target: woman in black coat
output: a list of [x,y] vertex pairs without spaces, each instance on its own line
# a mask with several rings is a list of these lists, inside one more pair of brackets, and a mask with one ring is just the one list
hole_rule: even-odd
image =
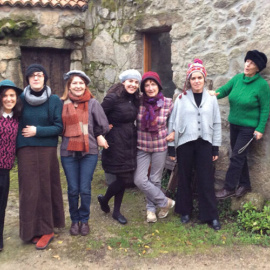
[[109,200],[114,196],[114,209],[112,217],[122,224],[126,224],[127,222],[126,218],[120,213],[120,209],[125,189],[125,183],[129,178],[133,177],[133,173],[136,168],[136,156],[137,134],[136,128],[134,124],[137,116],[139,104],[139,87],[141,80],[141,76],[139,72],[131,69],[132,70],[127,70],[120,74],[119,78],[121,82],[112,86],[105,97],[101,105],[103,108],[107,117],[111,128],[110,132],[106,135],[106,139],[109,145],[109,149],[103,149],[102,156],[102,165],[105,172],[117,175],[115,181],[109,185],[105,195],[99,195],[98,198],[102,211],[106,213],[110,212],[110,208],[108,204]]

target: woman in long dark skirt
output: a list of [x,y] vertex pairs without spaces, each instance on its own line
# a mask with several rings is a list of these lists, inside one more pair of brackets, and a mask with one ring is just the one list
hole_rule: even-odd
[[26,71],[26,79],[29,84],[25,89],[21,97],[24,107],[22,115],[19,124],[19,128],[17,140],[17,147],[19,182],[20,212],[20,236],[23,241],[30,241],[36,245],[36,249],[45,249],[54,237],[54,227],[60,228],[65,226],[64,210],[60,180],[59,164],[57,154],[57,149],[58,137],[62,132],[63,127],[62,122],[62,105],[58,96],[52,94],[50,87],[46,85],[48,77],[45,68],[38,64],[31,64]]

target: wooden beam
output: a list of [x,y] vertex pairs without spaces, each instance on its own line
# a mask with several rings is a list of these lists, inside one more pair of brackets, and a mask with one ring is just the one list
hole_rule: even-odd
[[144,72],[150,71],[151,69],[151,39],[149,34],[145,33],[143,37],[144,53]]

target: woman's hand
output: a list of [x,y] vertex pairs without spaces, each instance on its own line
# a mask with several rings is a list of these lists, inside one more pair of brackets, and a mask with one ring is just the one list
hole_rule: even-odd
[[174,141],[175,135],[175,131],[174,131],[170,133],[166,138],[167,141],[170,142]]
[[214,161],[216,161],[218,158],[218,156],[213,156],[212,159]]
[[22,135],[25,137],[32,137],[36,135],[36,127],[34,126],[30,126],[26,125],[26,127],[22,129]]
[[109,124],[109,128],[110,130],[114,127],[113,126],[112,124]]
[[169,156],[170,160],[175,161],[176,159],[176,157]]
[[208,90],[208,93],[212,96],[217,96],[221,93],[217,93],[213,90]]
[[263,136],[263,134],[255,130],[254,135],[256,135],[255,139],[256,137],[256,140],[260,140]]
[[97,138],[97,140],[98,146],[102,147],[106,149],[109,147],[109,146],[105,138],[101,135],[100,134]]

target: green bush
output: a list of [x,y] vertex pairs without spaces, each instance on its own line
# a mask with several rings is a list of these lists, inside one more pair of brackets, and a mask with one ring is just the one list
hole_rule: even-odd
[[265,234],[270,235],[270,206],[265,205],[262,211],[258,211],[256,207],[250,202],[249,202],[243,205],[244,210],[242,211],[238,211],[238,216],[237,220],[239,227],[245,230],[252,232],[258,233],[262,235]]

